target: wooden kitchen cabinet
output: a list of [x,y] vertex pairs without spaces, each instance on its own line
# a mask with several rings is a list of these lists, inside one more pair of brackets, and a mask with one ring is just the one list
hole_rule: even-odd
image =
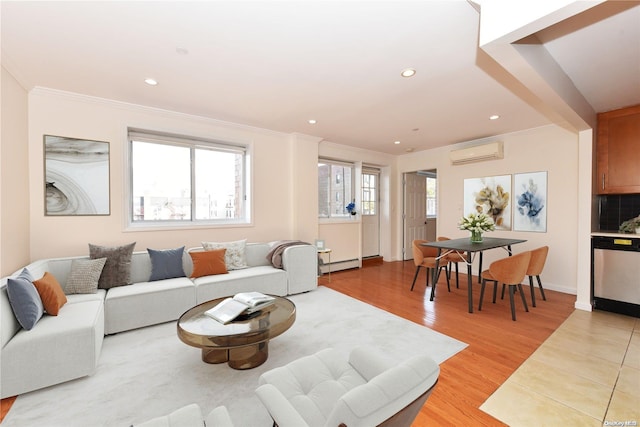
[[640,105],[606,112],[598,114],[598,122],[596,150],[596,194],[619,194],[640,193]]

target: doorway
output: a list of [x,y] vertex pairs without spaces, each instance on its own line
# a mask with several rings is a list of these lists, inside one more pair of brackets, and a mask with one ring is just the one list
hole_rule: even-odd
[[434,241],[436,239],[437,221],[436,213],[437,211],[437,171],[435,170],[422,170],[414,172],[405,173],[403,179],[403,260],[409,260],[414,258],[411,249],[412,241],[417,239]]

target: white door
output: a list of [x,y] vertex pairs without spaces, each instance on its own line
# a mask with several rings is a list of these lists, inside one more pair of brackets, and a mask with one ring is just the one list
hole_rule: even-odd
[[365,258],[380,255],[379,246],[379,182],[380,173],[379,170],[364,169],[362,175],[362,234],[362,255]]
[[426,204],[426,180],[424,176],[417,175],[416,173],[404,173],[404,231],[403,260],[413,259],[412,248],[412,241],[416,239],[426,239],[427,235]]

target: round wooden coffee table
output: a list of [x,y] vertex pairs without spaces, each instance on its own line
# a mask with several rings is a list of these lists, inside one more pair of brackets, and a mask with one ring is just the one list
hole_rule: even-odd
[[223,324],[204,314],[208,310],[226,298],[221,298],[205,302],[194,307],[185,312],[179,319],[177,323],[177,332],[179,339],[188,345],[202,349],[202,360],[207,363],[227,363],[232,369],[250,369],[261,365],[268,359],[268,341],[281,334],[291,327],[296,317],[296,308],[294,303],[284,297],[276,297],[275,303],[261,311],[245,317],[240,317],[229,323]]

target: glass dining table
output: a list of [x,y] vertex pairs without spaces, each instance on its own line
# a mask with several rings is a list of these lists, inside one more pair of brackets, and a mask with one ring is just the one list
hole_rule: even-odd
[[430,301],[434,300],[437,281],[440,273],[439,262],[441,258],[450,253],[455,252],[459,254],[461,258],[467,265],[468,295],[468,309],[469,313],[473,313],[473,303],[472,284],[473,280],[472,273],[472,266],[475,255],[479,252],[478,281],[481,281],[482,263],[482,255],[484,251],[497,248],[502,248],[506,250],[510,257],[512,253],[511,246],[527,241],[522,239],[492,238],[484,237],[481,242],[471,242],[469,238],[462,238],[422,243],[423,246],[438,248],[438,254],[436,258],[436,266],[433,272],[432,288],[431,290]]

